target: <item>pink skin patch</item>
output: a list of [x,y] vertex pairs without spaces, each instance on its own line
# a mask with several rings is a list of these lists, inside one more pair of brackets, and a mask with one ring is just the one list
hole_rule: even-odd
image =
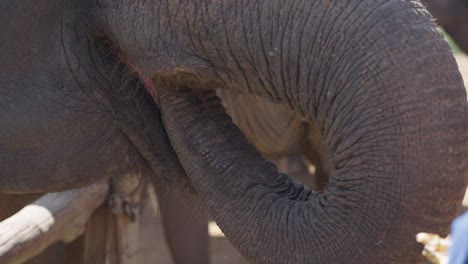
[[134,72],[143,83],[146,90],[151,96],[155,102],[158,108],[160,109],[160,103],[158,91],[151,79],[146,76],[140,71],[138,69],[135,65],[124,57],[120,55],[119,56],[120,61],[126,65],[130,70]]

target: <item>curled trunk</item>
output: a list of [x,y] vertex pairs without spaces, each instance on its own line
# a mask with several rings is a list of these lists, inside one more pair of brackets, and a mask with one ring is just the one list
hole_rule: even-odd
[[[204,12],[218,13],[222,20],[209,20],[214,16],[202,16],[199,22],[205,24],[204,30],[198,32],[203,50],[199,55],[211,62],[225,88],[258,94],[275,101],[285,103],[309,117],[321,133],[328,148],[333,167],[331,180],[322,193],[313,192],[294,182],[265,160],[240,134],[211,92],[199,94],[188,91],[161,90],[161,102],[164,122],[173,145],[191,181],[227,237],[242,254],[256,263],[414,263],[423,261],[414,237],[420,231],[447,233],[450,222],[456,214],[466,183],[466,163],[463,159],[466,139],[466,98],[461,78],[450,50],[425,9],[416,2],[391,0],[387,1],[294,1],[283,7],[281,1],[232,2],[216,5]],[[193,43],[191,50],[196,50],[198,43]]]
[[[112,33],[109,39],[116,44],[135,68],[152,77],[160,91],[163,120],[173,146],[195,190],[234,246],[254,263],[413,263],[422,261],[421,250],[414,238],[417,232],[447,233],[450,222],[456,214],[466,186],[466,161],[462,159],[466,149],[466,96],[461,77],[449,47],[427,11],[416,1],[393,0],[307,1],[298,0],[218,1],[106,1],[103,27]],[[220,87],[232,91],[255,94],[289,106],[308,118],[320,133],[328,152],[326,159],[332,164],[330,181],[322,193],[312,192],[293,182],[288,176],[281,174],[248,143],[234,126],[213,94],[200,94],[173,88],[180,87],[216,89]],[[151,19],[157,19],[154,25],[146,26]],[[155,95],[155,88],[146,86]]]

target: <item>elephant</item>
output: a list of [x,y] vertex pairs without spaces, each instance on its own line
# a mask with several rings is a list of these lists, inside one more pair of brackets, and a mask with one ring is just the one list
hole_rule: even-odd
[[468,53],[468,3],[463,0],[421,0],[426,5],[428,9],[436,19],[436,22],[441,25],[454,40],[460,48],[462,50],[466,53]]
[[[61,191],[88,185],[115,175],[138,175],[149,169],[155,183],[164,190],[194,193],[236,249],[251,263],[422,263],[421,248],[413,237],[420,231],[446,234],[462,200],[467,183],[466,140],[466,93],[453,54],[427,10],[417,1],[392,0],[328,1],[271,0],[245,1],[184,0],[168,1],[52,0],[41,6],[30,0],[7,1],[1,4],[0,18],[4,27],[1,34],[0,89],[0,194],[28,194]],[[251,145],[226,113],[214,90],[255,95],[288,107],[306,119],[323,150],[316,151],[324,164],[330,164],[329,179],[322,191],[313,191],[280,172]]]

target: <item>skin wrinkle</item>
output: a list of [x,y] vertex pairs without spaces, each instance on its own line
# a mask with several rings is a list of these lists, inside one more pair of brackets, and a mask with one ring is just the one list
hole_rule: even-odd
[[[303,58],[312,58],[311,52],[315,51],[316,39],[318,35],[317,33],[314,37],[314,40],[309,43],[304,43],[304,37],[305,29],[308,28],[308,25],[315,24],[315,20],[310,20],[312,16],[312,11],[318,8],[314,5],[321,3],[317,0],[309,9],[308,17],[306,21],[303,25],[303,29],[300,35],[300,40],[299,44],[302,51],[302,47],[306,47],[306,51]],[[307,73],[305,78],[307,79],[306,84],[310,87],[312,87],[312,77],[315,77],[310,73],[313,68],[314,62],[310,64],[305,68],[310,70],[303,70]],[[312,112],[310,108],[308,112],[303,113],[309,115],[310,118],[315,118],[316,111]],[[314,102],[315,95],[308,92],[303,98],[311,98]],[[311,105],[310,101],[305,102],[299,102],[303,105]],[[297,97],[301,97],[301,93],[298,89]],[[300,60],[297,61],[301,62]],[[310,92],[310,90],[307,91]]]
[[[372,123],[368,123],[369,119],[355,120],[351,123],[354,125],[350,128],[350,135],[346,138],[350,141],[351,141],[349,145],[353,145],[359,142],[360,139],[363,139],[364,135],[371,134],[371,132],[381,131],[385,131],[386,128],[390,128],[394,127],[391,125],[374,130],[370,131],[367,129],[370,127],[376,127],[377,124],[379,124],[384,121],[391,120],[392,120],[398,117],[396,116],[390,116],[376,121]],[[380,135],[380,133],[377,134]]]
[[[294,9],[294,3],[287,8],[286,23],[284,26],[284,34],[282,34],[282,38],[280,46],[280,53],[282,58],[281,65],[282,69],[281,70],[282,76],[284,83],[284,87],[292,87],[291,78],[291,74],[290,70],[294,67],[290,67],[288,66],[293,65],[298,64],[290,61],[292,59],[291,52],[292,34],[293,23],[289,21],[293,18],[291,14]],[[287,98],[292,98],[290,91],[292,89],[288,89],[286,92]],[[284,59],[285,63],[283,63],[283,50],[286,50]],[[288,105],[293,105],[290,101]]]
[[[371,14],[376,10],[378,9],[376,8],[380,8],[384,5],[383,4],[379,6],[377,6],[372,12],[371,10]],[[342,71],[342,72],[339,73],[340,77],[344,71],[345,71],[346,67],[341,67]],[[365,18],[360,24],[358,27],[355,27],[356,31],[359,27],[360,29],[361,24],[365,22]],[[352,83],[351,80],[348,80],[344,83]],[[348,76],[357,76],[357,75],[352,73]],[[339,59],[338,64],[339,65],[341,65],[342,62]],[[357,5],[355,10],[361,5]],[[355,21],[350,24],[354,24],[357,22]],[[357,32],[355,31],[351,34],[355,34]],[[350,67],[353,68],[358,69],[358,67]],[[344,57],[342,56],[339,58],[341,59]],[[344,32],[347,33],[347,30]],[[353,61],[357,61],[355,60],[350,60]],[[351,97],[350,100],[352,99]],[[338,72],[337,70],[336,72]]]
[[[355,13],[356,13],[359,7],[361,7],[361,4],[365,2],[361,1],[355,7],[350,10],[347,16],[342,19],[345,20],[349,20],[350,16]],[[344,43],[339,43],[331,47],[332,48],[332,52],[330,53],[335,53],[337,47],[341,47]],[[343,40],[341,34],[335,34],[337,39],[336,39],[330,42],[335,43],[340,39],[344,42],[344,38]],[[349,30],[354,28],[352,27],[345,27],[345,32],[344,30],[343,34],[349,34],[348,31]],[[356,20],[348,21],[348,24],[356,24],[357,19],[361,17],[357,16]],[[343,57],[343,53],[339,54],[341,55],[338,61],[341,64]],[[354,35],[359,28],[360,27],[357,27],[353,29],[356,30],[350,35]],[[337,71],[333,73],[339,76],[342,74]],[[334,75],[329,79],[332,80],[336,80],[335,75]],[[342,29],[343,24],[342,24],[336,28],[341,29]],[[347,2],[349,3],[344,8],[349,8],[349,4],[351,2]],[[340,18],[342,15],[342,13],[340,13]],[[332,30],[331,28],[330,33]]]
[[[306,15],[305,16],[305,21],[298,24],[302,25],[302,27],[300,30],[299,37],[299,46],[296,60],[299,62],[297,68],[298,66],[296,77],[296,88],[292,96],[296,95],[297,96],[292,98],[294,98],[294,100],[298,101],[300,97],[301,94],[299,90],[299,85],[301,78],[301,74],[302,70],[301,65],[303,63],[301,60],[301,56],[303,52],[302,49],[305,45],[304,40],[304,35],[306,28],[309,23],[310,19],[311,19],[312,9],[309,9]],[[305,4],[304,2],[301,3]]]
[[[267,43],[263,37],[263,33],[261,29],[265,26],[263,22],[262,10],[266,10],[265,9],[262,4],[262,1],[258,1],[257,7],[256,11],[258,15],[258,32],[260,43],[260,47],[267,65],[266,67],[270,80],[272,80],[271,87],[269,93],[275,96],[274,98],[278,98],[278,94],[274,88],[274,83],[279,83],[278,76],[280,75],[272,73],[273,68],[270,59],[272,58],[267,56],[267,47],[265,46]],[[275,56],[277,56],[277,48],[274,44],[274,40],[277,38],[280,33],[280,12],[282,8],[276,8],[278,11],[276,18],[274,10],[270,11],[270,16],[266,18],[270,21],[275,21],[277,23],[271,22],[270,41],[270,51],[274,53]],[[277,6],[282,2],[276,2]],[[270,23],[266,23],[267,25]]]
[[[262,194],[262,195],[258,192],[251,191],[255,189],[250,189],[250,191],[247,191],[246,194],[252,194],[253,192],[253,197],[252,201],[256,201],[253,208],[251,209],[249,214],[248,214],[243,217],[245,220],[245,224],[241,224],[244,226],[248,226],[247,218],[248,219],[256,219],[256,221],[261,221],[262,219],[269,218],[271,219],[271,216],[267,216],[265,215],[261,216],[255,213],[257,210],[257,208],[261,208],[260,206],[264,200],[268,200],[268,198],[269,198],[267,194]],[[264,231],[261,229],[253,229],[254,234],[249,234],[245,232],[241,232],[237,233],[239,241],[244,241],[248,240],[250,235],[259,236],[264,235]],[[270,206],[274,206],[275,202],[273,201]],[[268,213],[272,211],[268,211],[264,213],[266,214],[270,214]],[[236,239],[235,237],[232,239]]]
[[[279,65],[276,66],[281,68],[280,69],[279,73],[277,73],[280,77],[281,87],[288,87],[286,84],[285,74],[284,73],[284,69],[281,67],[286,64],[284,64],[284,58],[285,58],[283,54],[284,48],[283,44],[286,33],[285,29],[284,31],[285,25],[281,25],[281,22],[283,18],[280,16],[279,15],[278,19],[280,22],[280,26],[278,29],[279,32],[283,32],[283,34],[280,34],[279,45],[279,55],[280,61]],[[284,4],[281,9],[281,10],[285,10]],[[281,12],[280,14],[282,15],[283,13]],[[290,6],[290,8],[289,11],[291,8]]]
[[[293,48],[293,44],[296,40],[297,35],[295,33],[294,29],[299,24],[300,20],[296,19],[302,17],[302,12],[304,12],[304,8],[299,8],[295,5],[300,5],[299,1],[292,3],[292,4],[287,15],[286,30],[289,34],[287,34],[287,38],[284,40],[286,48],[286,65],[282,65],[283,68],[282,73],[286,75],[285,79],[287,79],[288,87],[292,87],[286,91],[287,98],[290,98],[289,106],[294,104],[290,101],[294,98],[293,93],[293,87],[297,88],[298,84],[293,84],[294,75],[293,70],[294,71],[296,67],[290,67],[290,65],[299,65],[301,60],[297,61],[294,60],[297,56],[292,55],[299,49]],[[289,21],[296,17],[295,24]],[[293,16],[292,13],[293,11],[300,12]]]
[[[325,87],[335,87],[336,91],[330,101],[331,106],[335,105],[336,98],[337,98],[342,90],[339,85],[333,84],[334,80],[339,80],[340,78],[336,77],[344,73],[346,66],[340,68],[344,70],[341,73],[339,70],[335,71],[331,71],[333,76],[328,77],[329,71],[326,72],[325,80]],[[330,40],[330,43],[336,43],[330,48],[332,49],[331,54],[336,54],[337,47],[341,48],[344,43],[337,41],[341,39],[343,42],[342,34],[331,34],[334,29],[330,29],[329,35],[336,35],[336,39]],[[353,8],[349,12],[347,16],[343,17],[343,21],[349,21],[349,16],[355,13],[359,7],[362,2],[360,2]],[[334,122],[336,115],[330,117],[330,113],[329,112],[332,107],[328,107],[325,116],[325,120],[331,120],[328,122]],[[338,60],[337,65],[341,65],[343,59],[343,52],[341,52]],[[337,17],[342,17],[343,12],[349,7],[349,3],[344,7],[342,12]],[[324,138],[328,138],[329,131],[322,131]],[[345,27],[345,31],[343,34],[347,34],[347,32],[351,27]],[[343,24],[334,27],[341,29]],[[331,127],[331,124],[325,124],[324,127]],[[355,24],[355,20],[347,23],[350,24]],[[334,108],[337,109],[338,107]]]
[[[178,34],[175,34],[174,32],[173,25],[177,24],[173,22],[172,23],[172,19],[173,15],[180,13],[178,11],[180,5],[180,1],[176,1],[173,3],[177,3],[175,5],[176,7],[172,14],[171,10],[169,8],[169,3],[166,4],[167,9],[166,11],[168,15],[168,23],[167,25],[171,33],[171,39],[175,39],[175,43],[178,47],[179,42],[180,42],[178,38]],[[166,0],[169,1],[171,0]]]
[[[265,10],[263,6],[261,1],[257,0],[256,9],[256,17],[258,21],[258,28],[259,32],[258,33],[260,44],[259,50],[260,50],[261,55],[259,55],[259,59],[263,59],[263,63],[264,63],[268,66],[266,66],[266,71],[268,75],[268,76],[267,80],[268,84],[266,87],[264,82],[262,83],[264,86],[270,97],[274,98],[277,96],[274,90],[275,89],[269,89],[269,87],[274,87],[272,81],[270,80],[273,80],[273,75],[271,71],[271,66],[269,60],[267,56],[266,48],[264,42],[263,37],[260,31],[261,31],[262,25],[262,12],[260,11]],[[251,24],[251,29],[254,26],[253,19],[251,18],[252,23]],[[245,26],[244,22],[242,26]],[[259,64],[262,63],[262,62],[259,62]],[[271,33],[272,37],[273,33]],[[250,15],[252,16],[251,12]],[[272,43],[274,42],[269,42]]]
[[[377,26],[378,26],[378,23],[376,24],[367,30],[363,36],[363,37],[367,37],[373,29]],[[381,50],[379,50],[369,55],[371,56],[362,57],[365,58],[366,60],[368,59],[370,60],[374,56],[381,52]],[[384,18],[386,19],[378,20],[382,22],[379,22],[380,23],[387,22],[391,20],[392,14],[391,14],[386,17]],[[382,39],[379,37],[381,36],[377,37],[371,42],[371,46],[376,46],[377,42]],[[398,10],[395,14],[396,14],[399,12],[407,11],[410,9],[400,9],[402,10]],[[395,33],[395,34],[401,31],[401,29],[394,32],[389,32],[389,34]],[[358,74],[352,74],[349,76],[358,76]],[[347,80],[347,83],[351,83],[353,81],[351,80]],[[388,34],[382,34],[383,37],[387,35]],[[355,60],[351,60],[357,62],[358,61],[357,59]],[[431,22],[429,21],[425,22],[427,23]],[[356,67],[352,67],[356,69],[358,68]]]
[[[312,58],[310,63],[306,66],[309,70],[307,76],[307,83],[308,87],[317,87],[314,89],[319,89],[316,85],[317,76],[311,72],[315,70],[316,60],[318,57],[314,52],[321,49],[316,47],[319,43],[317,40],[317,38],[322,35],[317,32],[313,37],[313,39],[311,42],[314,47],[310,49],[311,53],[308,58]],[[318,113],[317,109],[316,98],[317,96],[310,91],[312,90],[307,90],[309,91],[307,95],[309,99],[308,111],[303,112],[309,112],[315,123],[317,126],[317,117],[316,119]],[[329,15],[325,12],[319,12],[324,14],[320,18],[319,24],[314,23],[310,23],[313,25],[317,24],[317,28],[321,28],[323,24],[323,20],[326,15]],[[321,2],[317,1],[315,2],[318,4]],[[315,9],[314,6],[310,9]],[[313,104],[310,102],[314,102]]]
[[[350,97],[348,97],[350,102],[353,101],[359,101],[355,99],[359,96],[356,94],[355,94]],[[349,120],[346,116],[344,116],[346,117],[341,120]],[[356,90],[358,91],[362,91],[361,95],[362,94],[366,93],[365,92],[361,90]],[[394,84],[392,83],[387,84],[390,86]],[[347,124],[343,124],[344,127],[347,127]],[[368,80],[371,80],[371,78],[368,78]],[[351,111],[348,111],[348,113],[351,113]],[[363,83],[364,85],[366,84],[364,83]],[[371,94],[372,96],[374,95],[372,94]],[[357,107],[359,106],[358,104]],[[395,83],[397,83],[396,81]],[[346,104],[348,104],[347,102]],[[351,100],[352,99],[354,100]]]
[[[200,46],[205,56],[206,57],[207,57],[207,53],[204,47],[200,38],[195,38],[192,33],[192,30],[188,30],[188,38],[192,46],[191,54],[192,52],[193,54],[195,49],[196,51],[196,46],[194,41],[195,39],[199,39]],[[183,8],[184,15],[186,27],[189,29],[190,29],[190,24],[189,17],[190,17],[187,11],[187,6],[184,5]],[[197,15],[193,15],[194,19],[195,20],[196,16]],[[191,22],[195,25],[195,21]],[[194,4],[197,5],[197,3]]]
[[[436,39],[426,40],[424,42],[420,43],[418,43],[418,47],[421,46],[422,46],[431,42],[440,41],[438,42],[445,43],[442,36],[441,37]],[[425,22],[414,25],[413,28],[416,27],[420,27],[427,26],[428,21],[425,21]],[[391,36],[401,34],[401,31],[397,31],[393,32],[385,35],[387,36]],[[376,53],[371,54],[369,60],[379,52],[374,52]],[[445,54],[448,52],[439,52]],[[389,47],[389,48],[393,46],[391,45],[387,46]],[[396,42],[396,44],[401,44],[398,42]],[[398,53],[394,54],[396,55],[400,54]],[[427,55],[427,56],[431,56],[432,54],[431,55]],[[377,42],[377,40],[373,42]],[[404,61],[405,63],[408,61]],[[416,48],[418,48],[417,47],[413,47]]]
[[[247,35],[245,29],[245,24],[244,10],[243,1],[241,0],[240,1],[236,1],[236,4],[234,10],[233,16],[236,17],[240,16],[241,18],[240,22],[241,24],[241,30],[239,30],[239,34],[241,35],[241,39],[243,43],[242,47],[246,47],[241,51],[246,58],[246,60],[252,67],[258,80],[261,81],[261,78],[258,78],[259,73],[258,72],[255,65],[254,64],[253,66],[254,62],[252,55],[251,50],[247,41]],[[226,35],[228,35],[227,33],[228,29],[226,27]]]
[[[241,0],[237,2],[240,3],[241,14],[241,18],[242,18],[240,22],[241,23],[243,36],[244,45],[246,48],[247,53],[244,52],[247,56],[246,55],[248,63],[253,66],[253,69],[255,74],[254,75],[258,80],[263,87],[267,87],[264,82],[262,77],[263,75],[259,70],[254,62],[253,56],[251,50],[252,50],[248,42],[248,35],[246,31],[245,20],[246,22],[245,13],[246,11],[243,4],[244,0]],[[252,22],[249,27],[252,28]],[[272,96],[271,94],[270,92],[270,96]]]
[[[276,75],[272,74],[272,70],[273,68],[267,55],[265,43],[266,43],[261,30],[264,26],[262,22],[262,13],[261,11],[265,9],[260,0],[259,0],[257,5],[258,23],[258,32],[261,50],[266,63],[266,66],[269,78],[277,84],[278,80],[276,80]],[[279,28],[279,20],[273,19],[274,15],[274,10],[269,9],[268,15],[266,19],[273,22],[271,22],[271,29],[268,31],[270,36],[270,42],[273,46],[275,36],[272,34],[278,34],[278,30],[274,27]],[[276,52],[276,47],[272,46],[271,45],[271,49]],[[273,89],[273,85],[272,86]]]
[[248,79],[245,72],[237,58],[234,56],[234,52],[232,47],[230,43],[230,40],[228,31],[228,27],[226,23],[226,16],[225,12],[223,5],[223,3],[221,3],[221,15],[224,31],[225,29],[225,36],[227,44],[227,47],[230,55],[230,59],[233,59],[237,66],[237,68],[241,73],[245,83],[248,92],[251,92],[252,90],[248,81]]
[[317,61],[321,56],[324,51],[322,47],[323,41],[322,37],[326,28],[322,25],[327,25],[329,20],[333,17],[331,13],[333,9],[329,7],[326,3],[322,3],[327,5],[324,10],[322,17],[318,25],[318,32],[316,33],[316,37],[313,42],[314,44],[316,43],[320,45],[319,47],[315,48],[316,53],[312,54],[312,61],[311,66],[313,67],[318,64],[317,69],[313,84],[314,85],[310,87],[315,87],[317,95],[313,97],[314,101],[314,113],[316,118],[315,121],[318,127],[323,131],[323,125],[320,119],[320,109],[321,105],[320,98],[322,98],[322,94],[324,87],[318,83],[321,79],[323,73],[322,66],[323,60],[319,60],[319,64]]
[[[197,41],[198,44],[201,48],[205,57],[209,57],[209,54],[203,42],[204,38],[206,37],[202,35],[208,33],[203,22],[205,9],[204,11],[205,6],[201,6],[199,2],[197,1],[193,4],[196,6],[192,9],[193,14],[189,14],[193,17],[193,21],[190,23],[188,22],[187,27],[190,35],[190,36],[194,39],[190,41]],[[198,34],[193,35],[191,31],[195,31],[196,30]],[[196,46],[194,42],[193,47],[194,50],[193,53],[195,53]],[[201,29],[197,29],[197,28],[201,26]],[[186,10],[189,7],[185,6]],[[191,25],[193,25],[193,28],[191,28]],[[202,19],[197,19],[200,17]],[[200,30],[201,32],[198,31]],[[188,21],[188,17],[187,20]]]
[[[215,44],[215,43],[208,29],[208,27],[205,23],[206,20],[207,22],[210,18],[209,13],[208,2],[206,1],[204,1],[205,4],[201,10],[200,14],[201,16],[200,20],[205,33],[212,46],[216,52],[217,56],[218,59],[222,58],[220,51]],[[201,35],[199,39],[202,43],[201,38],[202,40]],[[202,50],[206,50],[205,48]],[[224,85],[226,84],[224,83],[223,83]],[[196,10],[198,9],[197,7]],[[206,11],[206,15],[205,13]]]
[[[324,42],[325,44],[330,43],[331,39],[329,41],[330,35],[339,35],[337,34],[331,34],[332,31],[334,27],[337,24],[336,20],[340,20],[338,19],[341,18],[342,14],[347,6],[349,5],[349,1],[335,17],[330,16],[326,16],[329,20],[333,20],[334,21],[330,22],[327,20],[326,24],[335,25],[333,26],[331,26],[329,31],[327,32],[324,31],[323,33],[326,37],[325,36]],[[326,100],[322,98],[322,92],[325,90],[327,77],[329,71],[324,71],[325,72],[323,88],[321,89],[320,90],[318,98],[317,96],[318,102],[315,103],[318,105],[318,112],[321,112],[320,108],[322,107],[326,107],[328,112],[329,106],[323,103],[319,104],[317,103],[320,102],[326,102]],[[330,60],[321,60],[320,64],[319,65],[319,69],[325,68],[329,68],[329,66]],[[319,55],[317,56],[321,56],[322,52],[322,51],[329,50],[329,49],[326,44],[325,46],[320,48],[319,51]],[[330,52],[331,56],[335,56],[333,48]],[[333,40],[333,45],[334,47],[338,46],[336,42],[334,41]],[[322,128],[326,127],[325,124],[320,124],[319,127],[323,127]],[[326,120],[326,114],[324,117],[324,123]],[[325,66],[321,66],[324,65],[321,63],[323,63],[327,64]],[[324,132],[325,131],[321,131],[323,136]],[[323,72],[319,71],[319,75]],[[342,18],[344,22],[344,20],[346,18]],[[315,79],[318,80],[319,78]],[[317,83],[314,84],[317,85]]]
[[[302,68],[301,69],[302,60],[301,62],[302,49],[303,45],[302,44],[306,21],[305,23],[303,20],[308,21],[310,17],[312,10],[308,10],[304,8],[304,3],[303,0],[299,6],[295,9],[300,11],[299,15],[295,15],[296,20],[298,25],[298,30],[295,31],[291,25],[291,30],[298,40],[299,47],[291,50],[297,53],[297,56],[291,55],[291,59],[297,62],[297,67],[289,67],[293,72],[290,73],[291,81],[290,85],[291,87],[291,93],[290,98],[296,101],[298,100],[300,79],[300,75]],[[293,38],[290,38],[289,47],[293,47]],[[295,60],[292,58],[295,57]]]
[[[203,29],[206,36],[214,48],[218,56],[218,59],[221,59],[221,54],[219,50],[216,46],[206,24],[205,23],[205,11],[207,14],[209,13],[207,5],[204,5],[202,9],[200,7],[201,25]],[[205,37],[200,34],[202,33],[199,33],[198,39],[202,48],[204,55],[208,56],[210,53],[207,52],[207,49],[201,40],[205,38]],[[221,82],[222,86],[225,87],[227,86],[226,81],[222,78],[219,75],[217,71],[215,71],[216,79]],[[188,31],[191,32],[196,31],[196,26],[192,27],[194,28],[188,28]],[[226,76],[227,77],[228,77],[232,83],[232,79],[228,73]],[[196,7],[195,9],[195,13],[199,8],[197,8],[197,2],[195,2]],[[196,25],[195,22],[194,25]]]
[[[359,103],[360,100],[355,99],[361,97],[361,95],[365,95],[366,93],[363,89],[354,89],[358,92],[361,91],[361,93],[357,94],[358,93],[352,94],[347,98],[354,98],[355,100],[348,99],[348,101],[344,101],[343,104],[348,106],[348,111],[341,113],[341,111],[337,112],[335,116],[341,116],[341,118],[334,119],[339,121],[335,123],[335,128],[337,129],[341,127],[349,127],[350,124],[355,122],[358,117],[351,115],[352,111],[349,110],[354,110],[356,111],[364,105],[363,103]],[[331,130],[326,131],[327,139],[330,143],[332,149],[337,145],[333,142],[342,137],[337,137],[338,134],[342,132],[336,130],[336,133],[330,133]],[[368,99],[377,98],[378,92],[373,90],[371,93],[367,93],[368,97]],[[356,100],[359,104],[354,104],[350,106],[351,102],[355,102]],[[328,139],[330,135],[334,135],[334,141],[333,138]],[[345,111],[345,108],[340,108],[344,111]],[[365,102],[367,101],[362,101]]]

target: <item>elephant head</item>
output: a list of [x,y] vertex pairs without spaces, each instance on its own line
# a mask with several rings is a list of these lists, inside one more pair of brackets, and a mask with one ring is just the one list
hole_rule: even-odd
[[[1,34],[1,78],[0,191],[19,193],[73,188],[116,174],[132,173],[149,166],[160,178],[178,183],[185,182],[184,172],[208,209],[235,247],[253,263],[413,263],[421,261],[420,248],[414,241],[415,233],[422,231],[447,233],[450,222],[456,214],[466,187],[466,93],[452,53],[428,12],[416,1],[390,0],[340,1],[261,0],[255,1],[229,0],[124,1],[90,0],[49,1],[47,6],[39,7],[29,0],[2,3],[1,19],[7,27]],[[323,192],[313,192],[280,173],[253,148],[231,122],[213,93],[215,89],[252,94],[289,106],[313,124],[326,148],[321,153],[331,165],[331,178]]]
[[158,174],[169,180],[185,180],[184,173],[166,137],[156,105],[143,88],[145,82],[131,66],[124,63],[101,38],[97,28],[91,24],[100,3],[92,1],[52,1],[39,7],[32,1],[7,1],[2,4],[0,18],[5,27],[0,35],[2,56],[0,62],[1,97],[0,102],[0,164],[0,191],[6,193],[52,192],[81,186],[116,175],[137,174],[149,166]]

